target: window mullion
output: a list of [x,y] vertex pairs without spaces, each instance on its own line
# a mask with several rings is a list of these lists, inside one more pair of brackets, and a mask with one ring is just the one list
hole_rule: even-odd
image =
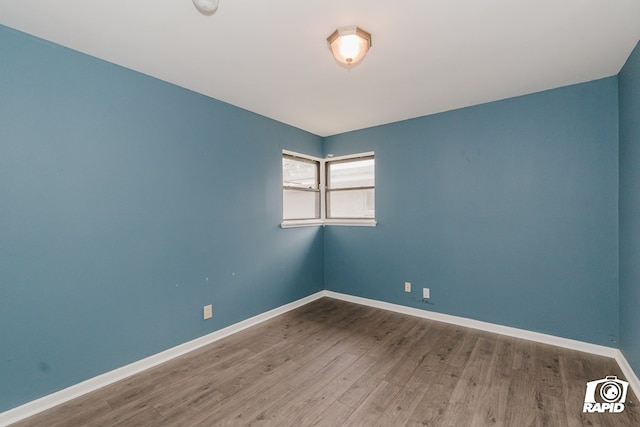
[[320,220],[324,222],[327,218],[327,169],[326,160],[320,160]]

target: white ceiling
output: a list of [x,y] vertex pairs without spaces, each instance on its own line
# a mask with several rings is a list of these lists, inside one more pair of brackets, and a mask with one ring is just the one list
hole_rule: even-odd
[[[617,74],[640,37],[640,0],[351,0],[220,0],[219,10],[211,16],[200,15],[190,0],[0,0],[0,24],[31,34],[172,83],[323,136],[416,117],[609,76]],[[337,27],[357,24],[373,34],[373,46],[363,62],[348,71],[334,61],[324,39]]]

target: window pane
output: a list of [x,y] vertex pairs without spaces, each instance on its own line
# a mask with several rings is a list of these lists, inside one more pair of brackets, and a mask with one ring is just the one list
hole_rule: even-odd
[[318,189],[318,162],[306,161],[289,157],[283,157],[283,186]]
[[375,193],[374,189],[365,189],[363,190],[355,190],[333,191],[327,193],[327,199],[328,205],[327,216],[330,218],[375,218]]
[[374,171],[374,159],[363,159],[345,162],[333,162],[328,164],[328,187],[334,189],[339,188],[345,188],[371,186],[375,186]]
[[319,204],[320,198],[320,193],[313,191],[307,191],[284,189],[283,192],[283,220],[304,219],[316,219],[320,217],[320,208]]

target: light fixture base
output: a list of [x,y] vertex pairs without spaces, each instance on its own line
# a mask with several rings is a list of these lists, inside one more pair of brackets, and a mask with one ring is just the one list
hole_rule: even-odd
[[193,3],[199,12],[205,15],[211,15],[217,11],[219,3],[219,0],[193,0]]

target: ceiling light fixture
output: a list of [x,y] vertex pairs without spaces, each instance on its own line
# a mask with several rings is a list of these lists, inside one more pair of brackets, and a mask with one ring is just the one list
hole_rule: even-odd
[[339,62],[348,66],[354,65],[364,58],[372,44],[370,33],[356,26],[337,28],[327,39],[327,41],[335,59]]
[[210,15],[216,12],[217,8],[218,8],[219,0],[193,0],[193,3],[200,12],[205,15]]

